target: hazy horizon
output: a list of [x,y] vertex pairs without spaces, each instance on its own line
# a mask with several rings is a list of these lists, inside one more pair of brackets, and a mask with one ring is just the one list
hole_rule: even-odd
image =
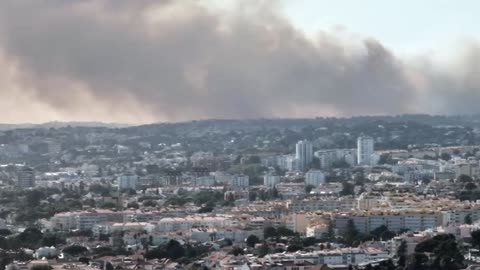
[[332,4],[325,1],[302,0],[297,2],[277,1],[181,1],[76,0],[66,1],[7,0],[0,3],[0,88],[2,93],[0,123],[93,122],[138,124],[206,119],[235,119],[341,117],[363,115],[433,114],[437,115],[480,114],[480,79],[476,76],[480,69],[480,33],[475,27],[475,2],[450,3],[446,1],[428,1],[417,4],[411,1],[386,5],[376,0],[365,1],[361,5],[343,1]]
[[254,118],[206,118],[185,120],[173,121],[160,121],[141,123],[110,122],[98,121],[59,121],[55,120],[42,122],[20,122],[16,123],[0,122],[0,126],[40,126],[44,125],[49,126],[54,126],[57,124],[60,126],[68,125],[81,126],[105,126],[126,127],[130,127],[146,125],[167,124],[179,124],[195,122],[210,121],[259,121],[266,120],[264,121],[301,120],[332,119],[341,120],[346,120],[360,118],[391,118],[404,117],[425,116],[434,118],[435,117],[476,117],[476,116],[480,117],[480,114],[452,114],[448,115],[436,114],[393,114],[389,115],[385,114],[386,115],[363,115],[341,116],[322,116],[300,117],[274,117],[268,118],[264,117]]

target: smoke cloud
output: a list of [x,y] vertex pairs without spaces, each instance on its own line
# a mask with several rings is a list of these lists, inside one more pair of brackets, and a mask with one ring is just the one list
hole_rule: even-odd
[[480,70],[480,50],[477,44],[466,45],[457,58],[439,68],[426,58],[417,61],[402,59],[373,38],[342,38],[341,34],[332,31],[320,32],[314,37],[308,37],[296,28],[269,2],[255,1],[222,13],[207,7],[196,1],[60,0],[5,0],[0,2],[0,91],[2,98],[0,104],[6,111],[0,117],[0,121],[9,122],[64,120],[90,120],[138,123],[209,118],[307,117],[318,116],[345,116],[361,114],[444,113],[480,113],[480,79],[476,75]]

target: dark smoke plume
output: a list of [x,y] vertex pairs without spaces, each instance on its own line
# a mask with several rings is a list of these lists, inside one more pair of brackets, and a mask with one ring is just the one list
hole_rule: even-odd
[[480,81],[478,77],[480,54],[478,46],[472,45],[465,49],[465,55],[450,67],[434,68],[428,64],[416,65],[397,56],[372,37],[361,40],[343,40],[333,32],[320,32],[313,39],[296,29],[271,5],[263,3],[255,6],[256,1],[248,2],[228,14],[222,14],[193,1],[69,0],[2,0],[0,4],[0,90],[5,98],[0,105],[9,110],[0,121],[15,121],[11,119],[66,120],[93,120],[131,122],[172,121],[203,118],[236,118],[291,117],[333,115],[424,113],[480,113]]

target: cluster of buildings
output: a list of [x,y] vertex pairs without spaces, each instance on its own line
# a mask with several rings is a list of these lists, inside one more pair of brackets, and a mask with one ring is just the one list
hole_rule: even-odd
[[[214,213],[196,215],[195,211],[185,212],[181,210],[176,212],[157,210],[146,211],[129,209],[121,211],[98,209],[90,211],[79,211],[58,213],[48,220],[42,220],[43,227],[53,231],[91,230],[96,234],[110,234],[116,231],[141,231],[147,232],[146,236],[152,236],[156,243],[163,243],[171,239],[179,239],[187,241],[213,241],[224,238],[232,239],[235,243],[241,243],[250,235],[255,235],[262,240],[264,229],[268,227],[283,227],[305,236],[324,240],[330,228],[339,236],[343,235],[351,221],[359,232],[367,234],[382,226],[393,232],[410,231],[421,231],[442,226],[448,226],[456,224],[464,224],[467,217],[473,222],[480,221],[480,203],[464,202],[447,198],[421,197],[411,194],[364,194],[356,198],[350,196],[340,197],[323,197],[243,204]],[[134,240],[127,241],[131,235],[127,233],[124,241],[130,243]]]
[[[156,145],[146,141],[134,142],[136,138],[123,134],[115,134],[116,143],[106,144],[109,135],[82,134],[90,144],[82,149],[62,152],[63,147],[52,141],[43,145],[6,149],[10,154],[35,152],[49,158],[48,162],[60,170],[45,172],[41,165],[36,166],[14,165],[14,174],[6,169],[0,170],[1,187],[5,190],[47,188],[81,194],[79,210],[59,212],[48,218],[39,220],[42,229],[51,232],[91,231],[94,237],[109,235],[108,246],[125,247],[129,250],[144,250],[176,240],[182,243],[206,243],[218,251],[205,256],[198,264],[209,269],[272,269],[311,270],[325,267],[354,265],[359,266],[391,259],[399,241],[408,241],[410,251],[420,242],[438,233],[451,233],[463,238],[479,226],[464,224],[480,221],[480,202],[461,201],[455,197],[456,188],[465,188],[454,181],[461,176],[480,179],[480,161],[470,146],[471,155],[462,155],[467,148],[443,148],[375,151],[375,142],[381,143],[377,137],[363,136],[351,140],[349,148],[323,149],[306,139],[289,145],[289,155],[277,154],[284,151],[239,155],[227,153],[217,154],[218,150],[205,151],[196,145],[190,153],[181,142],[160,143]],[[272,249],[262,258],[253,254],[238,256],[219,250],[219,242],[230,240],[234,246],[250,251],[245,244],[247,237],[254,236],[261,241],[256,246],[273,240],[264,237],[264,230],[268,227],[289,229],[302,238],[311,237],[323,242],[331,233],[341,240],[352,223],[358,232],[367,235],[381,226],[400,235],[392,240],[356,248],[336,245],[327,248],[316,244],[307,250],[279,253]],[[180,268],[179,263],[151,261],[152,270],[158,266],[175,269]],[[16,226],[14,217],[0,220],[0,228],[12,228]],[[56,248],[46,247],[37,251],[37,257],[56,253]],[[237,142],[232,137],[216,148],[228,149]],[[58,202],[63,194],[55,194],[40,203]],[[200,191],[213,197],[195,201],[195,197]],[[281,250],[288,250],[283,243],[269,243]],[[105,192],[91,191],[92,186]],[[268,145],[267,140],[257,144]]]
[[[319,167],[324,170],[330,169],[337,163],[344,162],[351,166],[362,165],[371,166],[377,164],[379,157],[374,150],[374,138],[367,136],[360,136],[357,140],[357,149],[330,149],[314,151],[312,142],[305,140],[298,141],[295,147],[295,154],[290,155],[272,156],[263,157],[262,164],[266,166],[276,166],[289,171],[306,171],[312,167]],[[318,160],[314,161],[314,156]],[[319,164],[312,164],[315,162]]]

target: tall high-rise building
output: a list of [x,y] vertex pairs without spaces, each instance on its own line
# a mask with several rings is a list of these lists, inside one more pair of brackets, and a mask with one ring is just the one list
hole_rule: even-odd
[[297,170],[302,171],[306,171],[311,164],[313,159],[313,147],[312,143],[307,140],[301,140],[303,141],[299,141],[296,145],[296,166]]
[[372,165],[372,156],[374,153],[374,139],[368,136],[359,136],[357,140],[357,161],[359,165]]
[[18,176],[17,174],[18,179],[17,186],[21,188],[31,188],[35,187],[35,173],[33,169],[29,167],[22,167],[18,172]]

